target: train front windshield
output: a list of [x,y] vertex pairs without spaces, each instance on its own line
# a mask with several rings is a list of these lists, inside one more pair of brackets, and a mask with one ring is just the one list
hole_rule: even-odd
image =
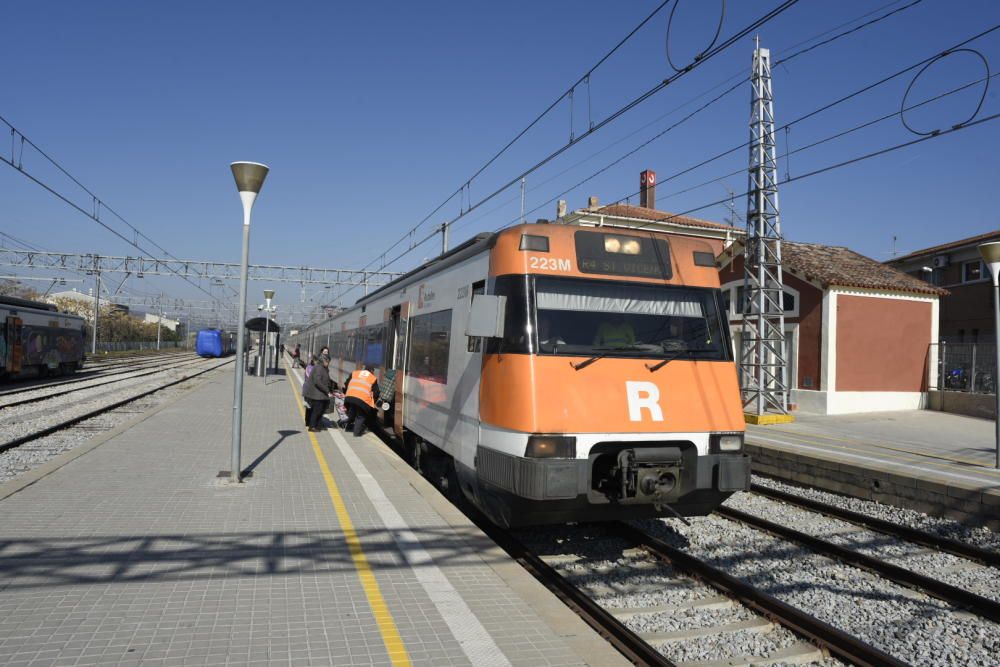
[[724,361],[732,358],[729,347],[723,307],[718,289],[629,283],[614,281],[556,278],[540,276],[507,276],[497,279],[496,292],[508,296],[504,339],[491,345],[491,351],[533,353],[543,355],[633,357]]

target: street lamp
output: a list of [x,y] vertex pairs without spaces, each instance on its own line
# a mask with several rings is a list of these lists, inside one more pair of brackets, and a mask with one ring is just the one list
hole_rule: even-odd
[[264,290],[265,302],[265,323],[264,350],[263,377],[266,385],[266,380],[268,372],[269,357],[270,353],[269,338],[269,323],[271,308],[271,302],[275,294],[275,290]]
[[241,448],[242,407],[244,370],[246,299],[248,272],[250,222],[252,208],[270,168],[265,165],[253,162],[233,162],[231,168],[243,207],[243,222],[242,249],[236,360],[237,365],[235,377],[230,480],[238,484],[241,480],[240,456]]
[[[990,242],[979,245],[979,249],[984,261],[988,267],[992,276],[994,291],[993,297],[995,321],[996,354],[995,367],[995,377],[1000,382],[1000,242]],[[995,388],[997,413],[995,416],[996,422],[995,444],[996,452],[995,467],[1000,468],[1000,389]]]

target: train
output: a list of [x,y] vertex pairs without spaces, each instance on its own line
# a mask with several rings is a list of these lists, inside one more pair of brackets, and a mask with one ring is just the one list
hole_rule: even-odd
[[8,380],[70,374],[82,367],[85,357],[86,322],[82,317],[59,311],[57,307],[47,303],[9,296],[0,296],[0,380]]
[[338,382],[365,365],[378,373],[381,395],[391,397],[378,405],[377,420],[394,433],[411,463],[448,493],[459,493],[498,525],[510,526],[706,515],[737,491],[750,488],[750,460],[743,450],[745,424],[736,367],[713,249],[706,240],[663,232],[535,223],[477,236],[358,300],[353,306],[288,338],[310,353],[329,346],[331,376]]
[[197,332],[195,340],[195,350],[198,355],[202,357],[220,357],[227,356],[235,352],[235,334],[215,329],[202,329]]

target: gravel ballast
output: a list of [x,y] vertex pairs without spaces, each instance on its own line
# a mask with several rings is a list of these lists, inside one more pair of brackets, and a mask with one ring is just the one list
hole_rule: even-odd
[[[83,421],[70,427],[28,442],[0,453],[0,483],[11,480],[86,442],[97,435],[104,433],[182,393],[188,391],[199,378],[193,378]],[[183,372],[149,377],[157,383],[146,386],[141,390],[133,388],[131,392],[116,392],[117,400],[136,394],[160,384],[165,384],[178,378]],[[214,365],[208,360],[204,365],[185,370],[183,374],[204,370]],[[69,414],[63,414],[61,419],[65,419]],[[109,397],[106,403],[114,402]]]
[[[1000,626],[955,610],[943,602],[887,581],[865,571],[833,561],[794,544],[738,523],[713,516],[691,519],[691,527],[670,520],[646,521],[637,524],[645,531],[748,582],[769,594],[803,610],[909,663],[936,667],[942,665],[995,665],[1000,645]],[[772,509],[767,518],[777,523],[787,523],[785,516],[776,514]],[[728,501],[738,507],[742,499],[736,496]]]
[[[720,627],[761,618],[736,602],[718,602],[705,606],[683,606],[709,602],[721,596],[711,587],[691,579],[643,551],[618,538],[607,536],[599,526],[578,526],[572,525],[521,530],[516,534],[527,546],[609,611],[664,606],[681,606],[668,612],[632,615],[624,619],[625,626],[638,633],[658,633]],[[776,651],[798,644],[802,640],[785,628],[775,625],[763,631],[711,632],[705,635],[672,641],[648,640],[673,661],[718,661],[754,656],[765,658]],[[825,658],[812,664],[831,666],[843,664],[831,658]]]

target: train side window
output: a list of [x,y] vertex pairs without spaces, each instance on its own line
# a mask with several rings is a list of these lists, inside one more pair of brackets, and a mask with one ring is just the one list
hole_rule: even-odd
[[410,325],[409,359],[407,365],[407,375],[421,379],[443,384],[447,384],[449,354],[450,350],[450,337],[452,325],[452,310],[449,309],[411,318]]
[[[470,336],[468,339],[468,352],[473,353],[480,353],[483,349],[483,338],[478,336]],[[484,281],[478,281],[471,286],[471,300],[475,300],[476,296],[485,294],[486,282]]]
[[507,301],[504,318],[504,338],[488,338],[485,347],[486,353],[519,353],[530,354],[535,347],[533,336],[534,319],[532,314],[534,310],[530,275],[507,275],[496,277],[493,290],[496,295],[507,296]]

